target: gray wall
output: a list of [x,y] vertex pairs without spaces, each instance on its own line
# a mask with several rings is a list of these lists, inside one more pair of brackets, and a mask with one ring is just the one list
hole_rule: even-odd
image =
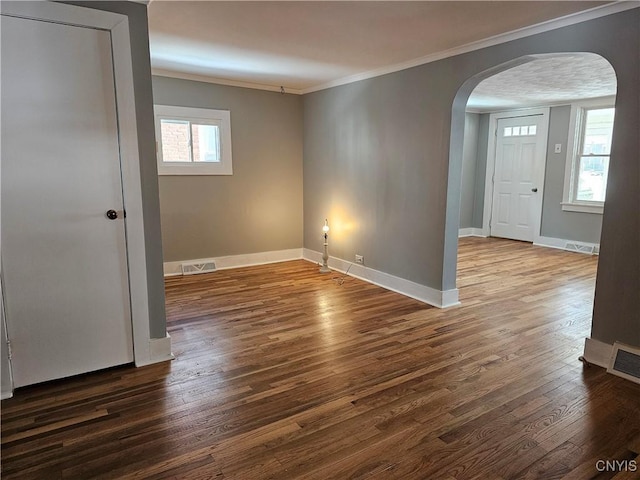
[[304,96],[304,246],[321,252],[323,242],[319,231],[326,217],[331,227],[329,254],[353,262],[355,253],[363,255],[366,266],[440,290],[441,285],[443,236],[446,184],[446,163],[437,161],[437,157],[448,144],[449,116],[440,113],[451,109],[451,99],[439,93],[449,82],[433,64],[309,94]]
[[486,184],[486,174],[487,156],[489,133],[489,126],[490,114],[482,114],[479,116],[478,137],[476,172],[474,198],[474,205],[472,227],[481,229],[483,227],[484,203],[484,199]]
[[637,250],[640,243],[640,135],[640,33],[640,8],[593,23],[594,31],[587,34],[588,25],[579,33],[590,40],[585,47],[602,54],[612,63],[617,76],[616,119],[608,178],[606,204],[604,209],[593,317],[592,338],[609,343],[619,340],[631,345],[640,346],[640,255]]
[[302,100],[300,96],[155,76],[152,83],[155,104],[230,110],[233,160],[233,176],[159,176],[162,232],[165,262],[298,248],[302,247],[303,200],[302,183]]
[[473,227],[474,206],[476,199],[475,193],[476,183],[476,165],[478,157],[479,123],[480,115],[473,113],[466,113],[463,147],[461,193],[460,222],[460,228],[468,228]]
[[463,162],[462,169],[460,219],[460,228],[482,228],[483,216],[488,140],[490,115],[486,113],[481,114],[466,112],[465,117],[465,128],[463,142]]
[[528,54],[579,51],[596,52],[610,61],[618,77],[616,123],[602,236],[593,324],[593,338],[610,343],[619,338],[640,346],[640,299],[640,258],[636,250],[640,242],[640,178],[637,133],[640,129],[638,110],[640,10],[635,9],[450,58],[380,77],[305,95],[304,100],[304,183],[305,247],[320,251],[321,247],[320,227],[326,215],[332,224],[331,254],[350,261],[355,253],[365,254],[365,264],[379,270],[440,290],[455,288],[458,232],[460,211],[464,111],[469,94],[482,79],[525,60]]
[[166,336],[166,322],[162,255],[156,158],[155,157],[155,141],[149,48],[147,14],[146,5],[124,1],[69,1],[61,2],[122,14],[128,17],[131,43],[134,84],[135,106],[137,121],[142,197],[144,217],[145,245],[150,323],[150,338],[162,338]]
[[[602,215],[578,212],[563,211],[561,206],[564,184],[567,145],[571,107],[567,106],[550,108],[550,117],[547,156],[545,175],[541,231],[542,236],[581,241],[598,244],[600,240],[602,223]],[[554,153],[555,144],[562,144],[562,152],[558,154]]]

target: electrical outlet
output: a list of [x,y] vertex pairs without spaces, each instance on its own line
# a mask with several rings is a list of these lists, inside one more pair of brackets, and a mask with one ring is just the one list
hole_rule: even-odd
[[355,262],[358,264],[364,264],[364,259],[362,255],[355,254]]

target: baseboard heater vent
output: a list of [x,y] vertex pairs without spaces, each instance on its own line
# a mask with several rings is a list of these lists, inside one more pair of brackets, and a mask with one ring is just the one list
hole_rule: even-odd
[[578,242],[567,242],[565,245],[565,250],[578,252],[581,253],[591,254],[591,255],[599,253],[599,248],[597,245],[589,244],[585,244]]
[[608,372],[624,378],[636,383],[640,384],[640,349],[617,342],[614,345],[609,365],[606,372]]
[[216,267],[215,262],[211,261],[199,263],[196,262],[184,263],[181,264],[182,274],[185,275],[190,275],[204,273],[208,273],[216,271]]

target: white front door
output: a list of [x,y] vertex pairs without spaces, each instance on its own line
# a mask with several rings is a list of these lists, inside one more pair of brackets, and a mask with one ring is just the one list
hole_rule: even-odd
[[493,197],[490,228],[492,236],[532,242],[539,226],[542,203],[542,192],[546,142],[546,137],[541,130],[544,123],[542,115],[509,118],[500,118],[497,123],[495,164],[493,188]]
[[[11,340],[14,383],[17,387],[133,362],[133,350],[120,161],[110,32],[106,31],[34,20],[2,16],[2,88],[1,92],[2,124],[2,255],[8,334]],[[108,210],[113,210],[118,218],[108,219]]]

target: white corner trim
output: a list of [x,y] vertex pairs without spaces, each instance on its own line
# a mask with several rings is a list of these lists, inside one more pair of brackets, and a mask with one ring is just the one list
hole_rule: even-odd
[[440,291],[441,296],[441,300],[440,305],[435,305],[436,307],[441,308],[446,308],[462,304],[459,300],[459,291],[456,287],[455,289]]
[[460,228],[459,231],[459,238],[466,237],[481,237],[486,238],[487,236],[485,233],[481,228],[470,227],[468,228]]
[[610,360],[613,349],[613,345],[612,345],[590,338],[585,339],[584,357],[588,362],[599,366],[605,368],[609,367]]
[[[592,243],[551,237],[539,236],[533,244],[539,246],[564,250],[574,252],[590,254],[599,254],[600,245]],[[584,251],[567,248],[567,244],[573,244],[584,247],[587,249],[591,249],[591,251]]]
[[149,362],[150,319],[147,277],[146,247],[144,225],[144,209],[142,201],[142,180],[140,172],[140,160],[138,146],[137,115],[135,108],[134,80],[131,59],[132,58],[128,18],[124,17],[123,21],[112,29],[113,60],[116,89],[124,205],[126,213],[127,259],[129,267],[129,283],[133,332],[133,351],[136,364]]
[[[440,308],[445,308],[457,305],[460,303],[458,299],[458,289],[454,289],[443,291],[438,290],[361,265],[352,263],[335,257],[330,257],[328,263],[330,268],[345,274],[348,269],[348,275],[409,297],[430,305]],[[318,264],[322,262],[322,253],[305,248],[303,250],[303,258],[308,261]]]
[[8,399],[13,397],[13,391],[11,390],[2,390],[0,393],[0,400],[3,400]]
[[149,340],[149,354],[148,358],[138,361],[136,358],[135,366],[139,367],[172,360],[175,358],[171,349],[171,338],[168,332],[164,338],[153,338]]
[[220,270],[273,263],[302,259],[303,255],[301,248],[245,254],[197,259],[192,259],[168,262],[164,263],[164,277],[182,275],[181,265],[186,262],[201,263],[214,262],[216,266],[216,270]]

